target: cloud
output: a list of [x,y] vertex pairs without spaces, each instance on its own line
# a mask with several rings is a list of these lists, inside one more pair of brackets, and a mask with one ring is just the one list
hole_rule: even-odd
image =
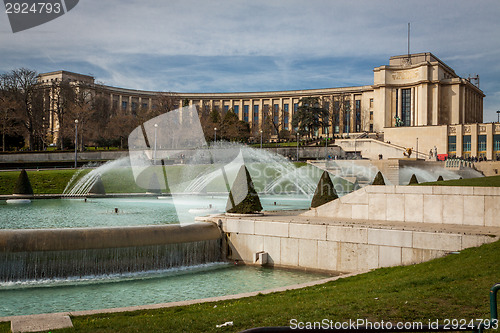
[[430,0],[361,0],[357,1],[301,0],[213,0],[209,1],[191,0],[158,1],[154,0],[108,0],[104,1],[82,1],[72,11],[58,19],[33,29],[12,35],[5,19],[0,21],[0,72],[27,65],[41,72],[62,69],[95,75],[97,80],[112,85],[136,89],[189,92],[253,91],[272,90],[301,89],[372,84],[373,80],[372,68],[387,64],[389,56],[407,53],[407,23],[411,22],[411,52],[432,52],[462,75],[477,73],[484,77],[481,84],[488,96],[485,100],[485,109],[494,87],[499,85],[500,69],[497,61],[500,51],[498,40],[500,5],[497,0],[470,1],[466,0],[443,0],[438,2]]

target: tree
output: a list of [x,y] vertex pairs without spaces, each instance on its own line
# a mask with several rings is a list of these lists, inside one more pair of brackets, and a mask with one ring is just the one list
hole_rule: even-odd
[[311,208],[315,208],[338,198],[337,194],[328,172],[324,171],[319,181],[312,200],[311,203]]
[[379,170],[375,177],[372,183],[372,185],[385,185],[384,177],[380,171]]
[[253,182],[247,168],[243,165],[240,169],[231,188],[226,206],[226,211],[230,213],[247,214],[260,212],[263,208],[261,204],[260,199],[254,187]]
[[163,92],[158,94],[157,94],[153,101],[153,104],[149,119],[153,118],[161,114],[174,110],[179,107],[178,105],[179,97],[177,93],[171,92]]
[[292,121],[292,126],[298,128],[299,133],[306,134],[311,138],[314,132],[314,131],[321,127],[324,127],[328,122],[328,111],[323,108],[319,106],[319,97],[305,97],[300,99],[298,108],[297,112]]
[[239,120],[237,115],[232,111],[234,110],[229,110],[224,116],[223,120],[220,124],[220,135],[223,140],[231,141],[246,142],[250,135],[250,129],[248,124],[243,121]]
[[2,79],[5,90],[15,102],[18,109],[19,116],[26,131],[27,138],[29,149],[32,150],[36,148],[40,148],[45,136],[44,129],[44,100],[43,91],[37,83],[37,72],[25,68],[21,68],[2,75]]
[[69,136],[68,129],[69,124],[70,126],[74,122],[70,119],[67,126],[66,117],[67,113],[68,114],[75,103],[76,95],[74,87],[67,81],[55,81],[48,87],[49,93],[51,99],[52,109],[57,119],[58,129],[57,145],[58,145],[62,151],[64,148],[64,140],[67,135]]
[[21,119],[18,111],[20,108],[19,102],[12,93],[10,93],[6,84],[4,74],[0,78],[0,107],[1,127],[2,135],[1,139],[2,143],[2,151],[6,151],[8,145],[6,143],[8,139],[11,139],[22,134],[22,128]]
[[341,93],[334,96],[332,100],[333,106],[329,115],[333,129],[333,133],[336,133],[335,128],[338,127],[338,132],[341,133],[347,132],[344,125],[350,122],[349,113],[351,109],[350,102],[350,95],[345,93]]
[[78,120],[78,133],[80,137],[80,142],[75,144],[80,146],[80,150],[83,150],[84,146],[84,139],[86,135],[92,130],[93,121],[96,118],[93,118],[95,110],[95,91],[93,85],[81,83],[75,88],[76,97],[75,95],[75,102],[71,111],[72,119]]

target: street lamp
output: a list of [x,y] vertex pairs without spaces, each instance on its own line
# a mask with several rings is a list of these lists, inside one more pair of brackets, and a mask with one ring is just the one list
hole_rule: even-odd
[[415,150],[416,157],[417,162],[418,160],[418,136],[416,139],[416,152]]
[[75,156],[74,167],[76,170],[77,166],[77,157],[78,139],[78,119],[75,119],[75,152]]
[[296,156],[297,154],[296,159],[297,163],[299,160],[299,134],[297,131],[297,149]]
[[500,123],[500,110],[496,111],[497,115],[497,122]]
[[262,149],[263,134],[263,132],[264,131],[260,130],[260,149]]
[[153,160],[153,164],[156,165],[157,141],[157,132],[158,124],[155,123],[154,126],[154,145]]
[[216,139],[217,135],[216,137],[217,132],[217,128],[215,126],[214,131],[215,131],[214,138],[214,142],[216,142]]

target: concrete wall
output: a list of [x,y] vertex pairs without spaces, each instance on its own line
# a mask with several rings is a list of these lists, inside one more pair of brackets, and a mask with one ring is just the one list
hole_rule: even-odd
[[0,230],[0,253],[5,252],[61,251],[74,250],[117,248],[170,244],[218,239],[223,235],[216,224],[203,222],[191,224],[186,226],[174,225],[144,226],[99,228],[76,228],[54,229],[10,229]]
[[[406,147],[392,144],[396,142],[391,142],[391,144],[381,141],[367,138],[368,139],[338,139],[334,142],[346,152],[359,152],[363,158],[374,160],[379,160],[379,154],[382,154],[382,158],[385,159],[404,158],[404,152],[406,151]],[[419,159],[428,159],[428,150],[426,154],[419,146]],[[413,153],[412,158],[416,156]]]
[[[74,152],[45,152],[43,153],[0,153],[0,163],[46,162],[49,161],[74,161]],[[323,145],[322,147],[299,147],[299,159],[325,159],[325,154],[333,156],[343,156],[344,152],[338,146],[330,146],[325,150]],[[89,161],[112,160],[127,156],[129,151],[95,151],[93,152],[78,152],[78,161]],[[262,148],[272,153],[276,153],[286,157],[290,156],[295,160],[297,153],[296,147],[280,147],[278,148]],[[182,151],[178,150],[166,151],[159,149],[157,153],[159,157],[164,155],[175,158],[182,153],[189,157],[189,151]]]
[[228,234],[226,240],[231,250],[230,258],[234,260],[241,260],[250,264],[259,264],[255,257],[257,252],[264,251],[268,253],[268,265],[308,269],[350,272],[383,267],[418,263],[442,256],[451,251],[459,251],[465,248],[479,245],[496,240],[490,236],[459,233],[438,233],[434,231],[400,230],[384,229],[376,226],[345,224],[327,224],[308,222],[304,223],[245,218],[240,219],[227,217],[222,219],[223,230]]
[[350,219],[415,222],[480,226],[500,227],[500,188],[485,187],[433,186],[375,186],[371,185],[349,194],[337,200],[311,210],[302,215],[309,216]]
[[[415,152],[417,144],[417,137],[418,139],[418,144],[419,158],[427,158],[430,150],[436,146],[438,154],[447,154],[447,126],[421,126],[417,127],[402,127],[384,128],[384,140],[400,146],[403,146],[407,148],[412,148]],[[411,157],[415,157],[414,152]],[[425,155],[420,155],[421,153]]]
[[[74,152],[57,152],[35,153],[10,153],[0,154],[0,162],[22,163],[23,162],[36,162],[59,161],[74,161],[75,153]],[[78,161],[85,160],[93,161],[102,160],[113,160],[121,157],[128,156],[128,151],[97,151],[93,152],[78,152]]]

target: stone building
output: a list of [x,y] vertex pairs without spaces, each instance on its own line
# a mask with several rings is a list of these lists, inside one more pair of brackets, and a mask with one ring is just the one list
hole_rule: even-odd
[[[216,109],[223,114],[231,110],[242,120],[249,123],[254,135],[261,130],[265,121],[272,121],[279,130],[286,130],[293,134],[292,122],[302,97],[318,97],[321,106],[330,112],[329,126],[315,130],[315,136],[355,137],[362,133],[376,133],[386,141],[405,147],[415,146],[414,142],[420,140],[419,151],[425,152],[437,145],[438,153],[448,153],[460,156],[484,156],[490,159],[500,154],[500,129],[497,125],[483,124],[483,92],[467,79],[459,77],[451,68],[430,52],[390,57],[389,64],[374,68],[374,80],[372,85],[336,88],[286,91],[214,93],[172,93],[175,108],[186,104],[196,105],[199,111]],[[95,84],[94,77],[62,71],[40,74],[39,81],[48,84],[66,79],[76,85],[85,84],[107,98],[115,111],[133,115],[139,108],[151,110],[161,92],[135,90]],[[50,128],[57,138],[57,117],[50,115]]]

